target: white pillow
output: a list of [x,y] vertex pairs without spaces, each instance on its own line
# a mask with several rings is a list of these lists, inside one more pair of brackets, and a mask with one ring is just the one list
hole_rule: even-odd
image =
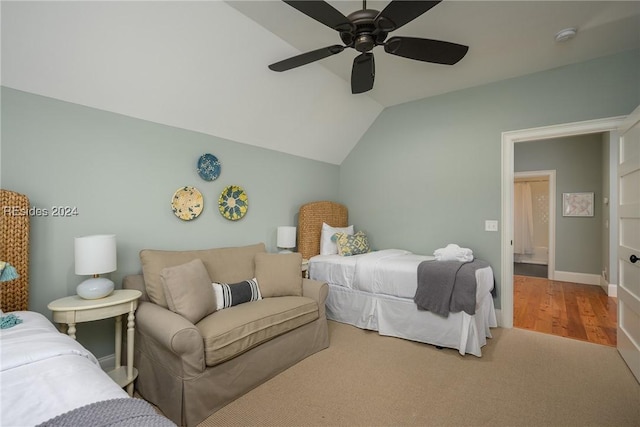
[[354,235],[354,229],[353,225],[346,227],[332,227],[327,224],[323,222],[321,234],[320,249],[320,255],[329,255],[338,254],[337,244],[330,239],[335,233],[340,232],[350,235]]

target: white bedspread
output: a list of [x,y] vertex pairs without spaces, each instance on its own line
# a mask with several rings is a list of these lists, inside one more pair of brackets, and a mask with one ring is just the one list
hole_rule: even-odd
[[[386,249],[349,257],[344,257],[337,255],[316,256],[311,258],[309,264],[310,278],[356,290],[377,294],[413,299],[417,288],[417,267],[421,262],[436,259],[432,256],[418,255],[406,250],[396,249]],[[493,275],[490,267],[487,271],[477,270],[481,273],[476,274],[478,300],[493,289]]]
[[97,360],[92,354],[73,339],[57,331],[51,322],[39,313],[24,311],[14,312],[23,322],[11,328],[0,330],[0,426],[24,426],[35,425],[73,409],[102,400],[127,397],[127,393],[121,388],[101,369]]
[[424,310],[419,310],[413,300],[417,287],[417,267],[422,262],[435,257],[415,254],[405,250],[389,249],[347,257],[336,255],[314,256],[309,261],[309,278],[329,283],[329,293],[326,304],[327,315],[329,319],[353,325],[363,329],[376,330],[382,335],[392,336],[456,349],[463,355],[468,353],[481,357],[481,349],[491,336],[490,328],[497,326],[495,311],[491,293],[494,283],[493,269],[489,267],[476,270],[476,314],[472,316],[464,312],[452,313],[446,318]]

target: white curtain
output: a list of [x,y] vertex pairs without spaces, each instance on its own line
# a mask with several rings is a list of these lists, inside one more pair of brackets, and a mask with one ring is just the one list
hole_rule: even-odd
[[514,254],[533,254],[533,220],[532,205],[531,188],[528,182],[518,182],[514,184]]

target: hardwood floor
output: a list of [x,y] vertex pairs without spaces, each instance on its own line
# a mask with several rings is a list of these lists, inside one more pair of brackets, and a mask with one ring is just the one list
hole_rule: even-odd
[[568,282],[554,281],[543,278],[514,275],[514,327],[531,330],[616,347],[617,307],[617,299],[608,297],[599,286],[577,284]]

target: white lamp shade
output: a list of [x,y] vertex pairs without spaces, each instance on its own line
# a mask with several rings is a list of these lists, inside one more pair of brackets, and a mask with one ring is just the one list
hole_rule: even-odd
[[75,273],[78,275],[96,275],[115,271],[117,269],[116,250],[116,242],[115,235],[93,235],[75,238]]
[[277,229],[277,246],[281,248],[290,249],[296,247],[296,227],[290,226],[279,226]]

